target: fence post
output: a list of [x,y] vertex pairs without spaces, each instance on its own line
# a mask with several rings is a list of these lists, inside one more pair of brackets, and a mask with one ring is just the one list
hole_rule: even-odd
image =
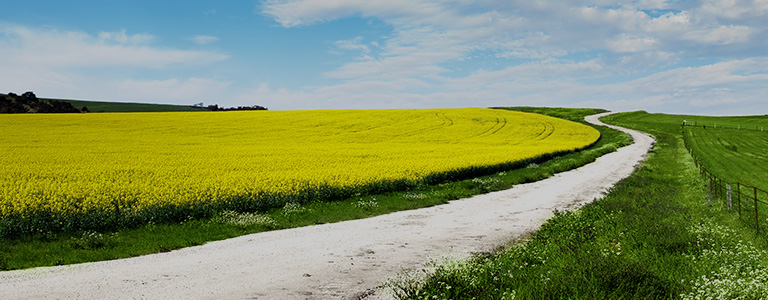
[[722,179],[718,178],[716,178],[717,188],[718,195],[718,199],[723,198],[722,181]]
[[732,211],[732,196],[731,185],[728,183],[726,183],[726,194],[728,211]]
[[741,217],[741,211],[740,194],[740,184],[741,183],[737,182],[737,199],[739,214],[740,219]]
[[719,188],[718,179],[717,177],[713,175],[713,179],[715,191],[715,195],[717,200],[721,199],[720,198],[720,196],[719,192],[720,192]]
[[757,189],[756,187],[753,187],[754,193],[754,199],[755,211],[756,229],[757,233],[759,233],[759,221],[758,208]]

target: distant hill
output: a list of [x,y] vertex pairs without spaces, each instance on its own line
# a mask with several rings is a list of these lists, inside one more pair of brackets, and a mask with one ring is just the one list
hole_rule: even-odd
[[198,111],[225,111],[248,110],[267,110],[267,108],[260,105],[231,107],[219,107],[217,104],[205,106],[201,103],[187,106],[183,105],[119,102],[92,101],[64,99],[44,98],[36,98],[32,92],[26,92],[20,96],[12,93],[7,94],[0,94],[0,113],[57,113],[80,112],[165,112]]
[[226,111],[249,110],[267,110],[267,108],[260,105],[231,107],[219,107],[217,104],[205,106],[201,103],[189,106],[180,105],[162,104],[137,103],[121,102],[106,102],[60,99],[50,99],[70,103],[76,107],[87,107],[90,112],[164,112],[187,111]]
[[205,107],[195,107],[182,105],[164,104],[141,103],[125,102],[86,101],[82,100],[58,99],[51,99],[70,103],[75,107],[87,107],[89,111],[94,112],[147,112],[170,111],[205,111]]
[[[196,107],[180,105],[137,103],[91,101],[62,99],[38,98],[23,97],[26,93],[21,96],[15,95],[11,93],[10,96],[6,94],[0,94],[0,100],[4,100],[0,113],[54,113],[85,112],[160,112],[183,111],[205,111],[209,109],[202,107]],[[27,92],[33,95],[31,92]]]
[[51,99],[70,103],[77,108],[87,107],[90,112],[161,112],[184,111],[205,111],[208,109],[201,107],[196,107],[180,105],[160,104],[139,103],[121,102],[86,101],[82,100],[56,99]]

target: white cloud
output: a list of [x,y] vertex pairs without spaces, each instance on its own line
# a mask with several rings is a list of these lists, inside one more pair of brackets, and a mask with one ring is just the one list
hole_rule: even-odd
[[98,39],[102,41],[110,42],[116,42],[120,44],[139,44],[148,43],[154,40],[155,38],[154,36],[146,34],[139,34],[127,35],[125,29],[118,32],[100,32],[98,35]]
[[142,80],[142,74],[155,73],[169,73],[176,65],[199,66],[213,63],[226,59],[226,55],[214,52],[181,50],[145,45],[157,39],[149,34],[128,34],[124,31],[116,32],[100,32],[96,37],[76,30],[63,32],[51,29],[39,29],[16,25],[0,24],[0,70],[13,70],[13,72],[0,72],[0,88],[9,91],[20,91],[33,90],[40,96],[131,101],[152,100],[162,102],[178,101],[186,104],[202,96],[214,96],[231,83],[218,80],[165,74],[163,79]]
[[611,25],[613,30],[618,29],[624,31],[633,31],[635,30],[648,21],[648,15],[641,11],[628,8],[620,8],[616,9],[591,6],[580,8],[581,17],[585,22],[593,24]]
[[159,103],[191,104],[203,101],[207,103],[221,102],[222,96],[232,83],[213,79],[192,77],[186,78],[173,78],[158,80],[149,80],[103,76],[96,76],[68,71],[51,71],[46,69],[22,67],[13,73],[0,72],[0,88],[5,87],[6,92],[11,91],[20,92],[31,90],[41,97],[68,98],[90,100],[100,100]]
[[496,71],[479,71],[461,78],[444,78],[435,82],[429,82],[403,78],[390,80],[350,81],[334,85],[294,91],[282,89],[269,89],[265,84],[256,92],[248,93],[250,101],[241,104],[262,104],[274,109],[375,108],[481,107],[527,105],[585,107],[598,107],[621,111],[636,110],[646,110],[654,112],[701,114],[751,114],[768,111],[768,102],[763,98],[768,92],[768,56],[741,60],[733,60],[697,67],[680,67],[644,76],[636,79],[613,82],[589,82],[587,73],[597,77],[612,75],[614,67],[599,59],[582,62],[570,62],[551,59],[546,63],[534,63],[511,67]]
[[[369,46],[362,43],[363,38],[359,36],[353,39],[336,41],[334,44],[338,50],[359,51],[363,53],[363,54],[367,54],[371,52]],[[375,47],[377,44],[372,43],[371,45]]]
[[327,105],[326,100],[320,95],[316,93],[309,93],[301,91],[290,91],[286,89],[276,89],[270,88],[269,84],[265,83],[256,83],[254,88],[236,94],[232,97],[233,103],[224,105],[239,106],[243,106],[260,105],[266,107],[271,110],[303,110],[320,109],[337,108],[332,106]]
[[172,102],[180,104],[190,104],[199,102],[203,102],[212,104],[220,100],[221,92],[227,89],[232,83],[203,78],[189,78],[185,79],[145,80],[128,79],[111,81],[104,83],[109,88],[101,89],[97,92],[105,94],[101,97],[116,97],[113,95],[129,95],[130,99],[138,99],[138,101],[158,102]]
[[658,40],[653,38],[647,37],[638,37],[623,33],[614,39],[607,42],[607,49],[616,52],[622,53],[643,52],[647,51],[654,50],[658,44]]
[[494,56],[501,58],[511,58],[534,59],[543,59],[553,57],[561,57],[566,55],[569,53],[565,50],[559,49],[529,49],[520,47],[521,48],[503,52],[498,53]]
[[357,0],[309,1],[292,1],[266,0],[262,7],[262,12],[275,18],[277,22],[286,27],[293,27],[305,25],[310,25],[321,22],[334,20],[349,16],[358,15],[365,17],[375,17],[385,19],[406,19],[412,21],[418,17],[427,22],[435,17],[439,17],[446,13],[441,2],[414,0],[401,0],[379,1]]
[[735,20],[750,16],[762,16],[768,13],[768,1],[762,0],[712,0],[708,1],[705,1],[700,8],[700,12],[717,17],[722,18]]
[[[272,109],[445,107],[514,105],[592,105],[615,109],[624,108],[682,110],[687,106],[704,109],[734,104],[753,105],[768,86],[765,50],[768,45],[768,0],[718,0],[701,2],[653,0],[612,1],[494,0],[463,1],[413,0],[370,1],[366,0],[267,0],[259,6],[260,12],[286,28],[306,26],[348,18],[376,19],[390,28],[389,32],[374,37],[364,30],[340,31],[350,36],[337,37],[320,51],[349,54],[335,58],[345,60],[316,74],[324,85],[283,90],[280,82],[257,82],[250,88],[222,79],[171,71],[199,69],[227,59],[226,55],[213,51],[195,51],[157,46],[161,38],[145,33],[134,34],[126,31],[91,33],[0,25],[0,68],[17,70],[13,75],[0,75],[0,84],[42,86],[49,90],[76,92],[91,89],[90,95],[101,96],[119,94],[136,99],[169,99],[174,101],[217,102],[221,105],[264,105]],[[188,39],[202,45],[219,41],[216,36],[200,35]],[[149,69],[152,76],[142,76]]]
[[488,71],[480,70],[466,77],[447,80],[447,87],[461,87],[467,89],[473,86],[478,87],[499,84],[503,85],[512,82],[539,82],[546,81],[546,79],[565,78],[583,74],[601,72],[605,67],[603,62],[598,59],[579,62],[561,62],[557,60],[553,60],[531,63],[509,67],[496,71]]
[[199,45],[204,45],[216,42],[220,39],[219,38],[214,36],[206,35],[197,35],[190,39],[194,42]]
[[[411,0],[374,1],[358,0],[270,0],[261,5],[261,12],[285,27],[305,26],[347,18],[376,18],[391,26],[392,30],[373,52],[365,37],[357,36],[335,43],[335,50],[359,51],[362,55],[324,74],[340,82],[329,86],[302,90],[302,95],[320,95],[316,99],[326,104],[332,98],[351,106],[360,101],[374,107],[401,99],[417,101],[423,105],[460,105],[468,99],[485,104],[524,101],[531,105],[542,103],[600,103],[615,107],[630,107],[630,103],[676,109],[695,102],[700,108],[710,100],[693,97],[712,97],[712,103],[724,103],[729,96],[755,100],[749,94],[761,92],[767,84],[763,59],[750,57],[748,53],[763,53],[768,30],[764,17],[768,12],[768,0],[717,0],[698,3],[660,0],[614,1],[553,1],[484,0],[467,3],[463,1]],[[722,54],[737,44],[739,52],[725,61]],[[468,68],[456,75],[453,64]],[[752,68],[750,75],[739,73]],[[756,70],[747,63],[763,67]],[[700,67],[703,61],[714,62]]]
[[[127,35],[123,32],[117,33],[100,33],[98,39],[86,33],[77,31],[61,32],[54,30],[42,30],[19,26],[0,25],[0,34],[5,37],[0,42],[0,66],[16,65],[35,66],[46,68],[118,67],[145,68],[156,68],[163,67],[173,64],[204,64],[224,60],[228,56],[213,52],[181,50],[149,47],[145,45],[134,45],[138,43],[144,43],[152,39],[149,35]],[[104,42],[116,42],[116,44]]]
[[751,29],[746,26],[723,25],[712,29],[703,29],[691,31],[685,34],[683,37],[703,44],[708,44],[725,45],[737,43],[742,43],[748,41],[751,34]]
[[678,32],[687,28],[691,25],[691,20],[690,15],[686,12],[674,13],[670,12],[663,15],[657,18],[654,18],[648,21],[644,26],[647,31],[652,32]]

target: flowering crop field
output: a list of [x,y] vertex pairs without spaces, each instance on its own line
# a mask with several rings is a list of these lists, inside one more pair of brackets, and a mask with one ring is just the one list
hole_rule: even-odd
[[377,110],[194,112],[77,114],[21,114],[0,116],[0,237],[54,231],[110,228],[152,222],[176,221],[191,217],[209,216],[222,210],[255,211],[279,207],[289,202],[327,201],[356,194],[396,190],[424,183],[432,183],[520,165],[537,157],[584,148],[599,139],[599,132],[588,126],[542,115],[490,109],[427,109],[423,110]]

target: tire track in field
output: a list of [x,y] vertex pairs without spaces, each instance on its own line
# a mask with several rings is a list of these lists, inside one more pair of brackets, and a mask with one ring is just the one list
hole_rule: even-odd
[[446,116],[445,113],[437,113],[433,114],[442,122],[440,125],[435,125],[427,127],[421,128],[400,134],[405,137],[408,137],[417,135],[421,135],[431,131],[434,131],[449,127],[454,125],[454,121]]
[[[364,294],[369,299],[386,299],[387,295],[378,288],[384,280],[402,270],[419,268],[431,258],[448,257],[460,258],[479,251],[487,251],[533,231],[551,216],[554,209],[564,209],[588,202],[602,195],[619,180],[631,174],[635,166],[643,160],[654,141],[649,135],[624,129],[634,137],[635,143],[599,158],[593,163],[537,182],[520,185],[508,190],[481,195],[428,208],[398,212],[373,218],[248,235],[170,252],[119,260],[16,271],[0,272],[0,299],[316,299],[355,299]],[[599,124],[596,116],[589,116],[588,121]]]
[[550,123],[546,122],[547,123],[542,123],[544,127],[544,129],[542,132],[535,140],[543,140],[547,138],[553,134],[555,130],[555,126]]

